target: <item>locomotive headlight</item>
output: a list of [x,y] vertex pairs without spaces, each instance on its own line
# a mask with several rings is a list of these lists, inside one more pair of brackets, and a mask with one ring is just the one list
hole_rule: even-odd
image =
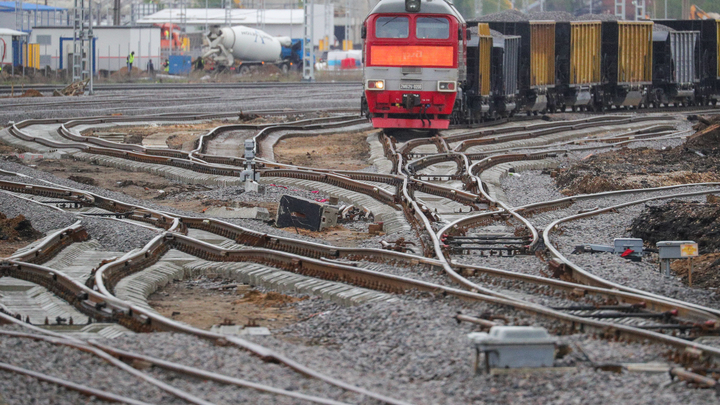
[[406,12],[419,12],[421,8],[421,0],[405,0],[405,6]]
[[445,81],[440,81],[442,82],[438,82],[438,91],[441,92],[454,92],[458,89],[457,88],[456,82],[452,81],[447,82]]
[[368,80],[366,84],[366,89],[369,90],[373,90],[380,91],[385,89],[385,84],[384,80]]

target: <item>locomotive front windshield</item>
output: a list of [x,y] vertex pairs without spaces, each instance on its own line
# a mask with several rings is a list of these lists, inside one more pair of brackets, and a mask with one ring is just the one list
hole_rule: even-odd
[[450,27],[449,22],[446,18],[432,17],[419,17],[416,21],[416,37],[419,39],[448,39],[450,34]]
[[377,17],[376,23],[375,36],[378,38],[408,38],[409,34],[409,19],[406,17],[393,16],[395,17]]

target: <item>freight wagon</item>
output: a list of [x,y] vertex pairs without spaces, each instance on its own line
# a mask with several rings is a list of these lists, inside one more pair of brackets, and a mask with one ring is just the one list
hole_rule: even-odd
[[[434,131],[447,127],[449,123],[464,124],[509,117],[522,112],[529,114],[566,111],[568,106],[574,111],[599,111],[716,103],[720,96],[720,65],[718,61],[720,38],[720,22],[712,20],[660,21],[657,25],[650,21],[595,21],[569,16],[537,15],[537,21],[515,14],[485,16],[486,22],[468,22],[471,33],[464,32],[465,22],[450,2],[423,0],[381,0],[364,23],[365,92],[362,102],[364,112],[379,128],[416,128]],[[547,17],[562,18],[567,21],[547,21]]]
[[520,54],[518,70],[519,108],[527,112],[536,114],[540,111],[553,110],[556,103],[554,98],[555,76],[555,21],[523,21],[521,22],[488,22],[490,29],[495,30],[505,35],[520,36]]
[[658,20],[657,23],[678,31],[693,32],[693,31],[698,33],[697,41],[695,51],[695,61],[697,80],[694,86],[694,103],[704,105],[709,103],[716,104],[720,96],[720,66],[718,63],[718,52],[720,41],[720,31],[718,28],[720,21],[712,20]]

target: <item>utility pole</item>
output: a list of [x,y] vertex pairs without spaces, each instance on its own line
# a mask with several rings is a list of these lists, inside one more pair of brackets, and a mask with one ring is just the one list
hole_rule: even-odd
[[225,25],[227,26],[231,26],[232,10],[232,0],[224,0],[225,2]]
[[325,48],[320,50],[330,50],[330,40],[334,37],[333,28],[331,21],[333,16],[332,13],[332,2],[329,0],[325,0],[323,8],[324,12],[324,42]]
[[315,54],[314,49],[314,0],[304,0],[304,26],[303,49],[303,81],[310,82],[315,82],[314,71]]
[[350,4],[350,0],[346,0],[345,5],[345,27],[344,25],[345,33],[345,39],[343,43],[343,51],[347,51],[352,49],[352,43],[350,39],[351,33],[351,19]]
[[121,1],[119,0],[114,0],[113,17],[113,25],[118,26],[120,26],[121,22]]
[[94,56],[92,46],[93,35],[92,20],[92,6],[90,0],[75,0],[73,24],[74,32],[73,39],[72,82],[80,81],[89,78],[89,94],[93,95],[93,66]]
[[476,0],[474,1],[475,9],[475,16],[476,18],[482,16],[482,9],[483,5],[482,4],[482,0]]
[[265,29],[265,13],[266,9],[265,0],[259,0],[259,2],[257,12],[257,25],[260,30],[264,31]]

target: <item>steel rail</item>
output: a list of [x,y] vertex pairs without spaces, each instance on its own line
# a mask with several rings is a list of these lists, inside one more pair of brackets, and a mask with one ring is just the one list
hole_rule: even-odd
[[90,205],[105,209],[112,212],[126,212],[133,211],[129,218],[144,222],[156,224],[165,229],[170,231],[187,232],[183,228],[182,224],[177,217],[171,216],[158,211],[121,202],[92,193],[61,186],[51,187],[4,181],[0,181],[0,190],[36,195],[69,200],[71,202],[77,202],[83,205]]
[[[99,349],[83,344],[83,342],[77,339],[61,336],[59,337],[42,337],[42,340],[66,346],[89,353],[104,360],[114,366],[129,373],[142,381],[144,381],[172,395],[189,403],[199,405],[213,405],[212,403],[172,386],[134,368]],[[37,331],[43,330],[34,326],[25,324],[1,312],[0,313],[0,319],[18,324],[22,324],[27,328]],[[0,330],[0,335],[13,335],[17,337],[22,337],[21,333]],[[45,330],[45,335],[49,332]]]
[[151,405],[148,403],[135,400],[127,397],[121,396],[89,387],[66,380],[54,377],[41,373],[2,362],[0,362],[0,370],[11,372],[17,374],[29,376],[41,381],[57,385],[69,390],[75,391],[85,396],[92,397],[102,400],[115,403],[124,403],[132,405]]
[[[75,108],[83,106],[95,106],[107,104],[114,104],[120,102],[138,102],[137,97],[112,98],[108,97],[84,99],[77,99],[70,101],[62,99],[53,102],[21,103],[3,104],[2,108],[25,108],[29,107],[34,108],[49,107],[55,110],[59,107],[68,108]],[[165,103],[177,106],[178,103],[184,101],[198,101],[221,100],[221,96],[202,96],[204,97],[183,98],[155,99],[149,102],[154,106]]]
[[[490,135],[498,135],[524,131],[540,130],[565,126],[576,124],[578,125],[588,123],[602,121],[615,121],[634,117],[630,115],[606,115],[604,116],[591,117],[557,122],[547,122],[525,125],[510,126],[499,128],[485,128],[477,130],[473,130],[459,134],[442,136],[446,143],[448,144]],[[404,155],[410,154],[411,150],[419,146],[433,143],[431,138],[417,138],[406,142],[397,151]],[[505,122],[496,124],[502,124]]]
[[[346,87],[361,86],[362,82],[346,81],[336,81],[334,82],[263,82],[241,83],[204,83],[200,84],[190,83],[169,83],[159,84],[155,83],[131,84],[94,84],[93,90],[100,91],[136,90],[153,91],[182,90],[198,90],[253,89],[276,88],[311,87],[319,87],[323,88],[334,87]],[[6,85],[0,86],[0,93],[8,93],[14,90],[22,91],[26,90],[51,91],[61,87],[64,85],[40,84],[23,84],[19,86],[15,85]]]
[[[101,147],[139,152],[154,155],[190,159],[198,149],[188,152],[170,149],[159,149],[147,148],[139,145],[119,143],[92,137],[84,136],[78,133],[73,132],[70,128],[82,125],[136,122],[175,122],[179,120],[187,120],[194,121],[218,118],[243,117],[243,112],[237,113],[207,114],[203,115],[191,114],[162,114],[159,121],[158,115],[134,116],[121,116],[78,118],[72,119],[60,125],[57,132],[62,136],[72,141],[87,142]],[[245,129],[264,129],[278,124],[232,124],[217,127],[201,137],[200,145],[202,149],[202,139],[206,136],[214,136],[227,131]],[[340,116],[294,121],[284,125],[295,126],[302,124],[315,124],[326,121],[333,121],[347,118],[347,116]]]
[[79,221],[70,226],[59,230],[45,237],[42,242],[30,249],[22,253],[17,253],[8,257],[7,260],[11,260],[41,264],[51,259],[63,249],[73,243],[87,240],[89,236],[86,231],[82,226],[80,221]]
[[[239,243],[247,244],[251,246],[262,246],[312,257],[359,257],[371,255],[384,257],[399,258],[406,262],[419,263],[418,258],[404,257],[392,252],[368,249],[363,251],[353,249],[328,247],[324,245],[308,243],[280,237],[273,237],[256,233],[240,227],[220,221],[198,218],[179,218],[184,226],[202,229],[227,237],[232,237]],[[437,266],[437,263],[425,261],[425,264]],[[629,191],[612,192],[611,194],[625,193]],[[447,230],[443,229],[438,233],[441,234]],[[679,186],[671,186],[665,188],[676,188]],[[124,211],[132,207],[123,207]],[[659,302],[656,307],[661,307]]]
[[[85,341],[73,338],[68,338],[74,341],[92,346],[120,360],[127,359],[143,361],[164,369],[198,378],[255,390],[262,392],[294,398],[313,403],[328,405],[348,405],[345,403],[286,390],[237,378],[184,365],[111,347],[92,340]],[[0,335],[18,338],[24,338],[45,341],[52,344],[62,344],[62,340],[68,339],[63,335],[39,329],[46,335],[55,337],[57,339],[49,339],[45,336],[11,331],[0,331]],[[133,404],[146,404],[132,399],[126,399],[117,402],[125,402]],[[27,324],[18,323],[25,328]]]
[[609,143],[603,141],[609,138],[586,139],[582,139],[556,143],[549,145],[518,147],[494,149],[481,153],[467,153],[466,155],[473,160],[478,160],[483,159],[492,154],[512,153],[518,150],[529,150],[552,151],[558,153],[576,152],[586,150],[612,149],[617,147],[627,145],[636,142],[646,141],[649,139],[659,140],[681,138],[687,138],[684,134],[692,132],[692,130],[684,130],[682,131],[662,131],[650,137],[634,138],[631,136],[623,137],[628,139],[610,143],[606,145],[592,145],[573,147],[569,147],[572,145],[583,145],[594,142],[601,143]]
[[[266,361],[273,361],[282,363],[298,372],[323,381],[343,389],[361,394],[389,404],[405,404],[405,402],[393,399],[341,381],[332,377],[321,374],[282,355],[261,346],[236,337],[218,334],[202,330],[186,325],[181,324],[160,315],[129,304],[115,297],[105,286],[104,273],[109,273],[114,269],[130,266],[134,262],[144,264],[143,259],[149,259],[156,262],[157,257],[150,257],[167,251],[166,241],[173,241],[184,242],[185,252],[191,254],[204,250],[205,253],[215,253],[220,257],[228,256],[227,250],[181,235],[167,233],[153,239],[140,251],[104,265],[95,274],[95,285],[106,300],[121,305],[125,305],[133,313],[140,314],[148,319],[149,323],[161,327],[165,330],[191,334],[208,339],[214,340],[223,339],[257,355]],[[245,256],[266,257],[272,255],[276,258],[282,258],[292,265],[306,263],[313,263],[316,270],[321,270],[330,266],[329,264],[295,255],[258,249],[231,252],[236,255]],[[117,280],[117,273],[109,277]],[[129,274],[130,270],[124,273]]]
[[[197,142],[196,148],[189,152],[189,157],[206,153],[207,143],[219,135],[226,132],[238,130],[261,130],[270,127],[279,125],[269,123],[267,124],[252,125],[246,124],[235,124],[219,126],[211,130],[206,134],[202,135]],[[327,117],[293,121],[282,124],[283,126],[292,125],[296,126],[302,124],[317,124],[318,122],[331,121],[339,119],[346,119],[351,117],[349,116],[341,116],[339,117]]]
[[[411,199],[407,186],[407,176],[403,190],[404,196],[407,202],[415,208],[415,216],[420,223],[424,224],[425,229],[431,238],[436,257],[440,260],[444,271],[452,281],[463,286],[473,292],[480,292],[487,297],[491,296],[497,299],[508,299],[519,303],[517,307],[528,304],[524,301],[490,290],[470,281],[455,271],[447,260],[440,244],[439,240],[427,218],[423,214],[417,215],[420,211],[415,201]],[[613,323],[613,327],[619,330],[624,329],[625,333],[652,334],[654,340],[658,340],[668,343],[676,338],[661,334],[656,332],[648,331],[617,323]],[[574,319],[590,319],[567,314],[543,306],[539,306],[538,313],[541,312],[556,319],[565,319],[569,316]],[[402,166],[402,155],[397,154],[396,159],[399,173]],[[710,318],[709,314],[701,314],[700,320]],[[515,212],[515,216],[527,222],[527,220]],[[685,310],[682,314],[686,315],[692,312]],[[475,177],[475,180],[480,184],[479,178]],[[510,209],[507,207],[502,207],[506,210]],[[677,303],[677,305],[682,305],[682,303]],[[703,311],[697,309],[694,311]]]
[[692,192],[647,198],[603,208],[558,219],[547,226],[543,232],[543,237],[545,244],[553,256],[560,262],[568,267],[571,271],[571,277],[575,280],[584,284],[592,285],[600,287],[609,288],[641,295],[686,306],[717,315],[720,315],[720,310],[707,307],[683,301],[653,293],[621,285],[595,275],[575,264],[564,256],[552,243],[550,239],[550,233],[560,224],[578,219],[584,218],[627,207],[653,201],[720,193],[720,188],[715,190]]
[[144,361],[161,368],[194,377],[249,389],[253,389],[262,392],[289,397],[313,403],[328,405],[348,405],[347,403],[281,389],[266,385],[207,371],[194,367],[184,365],[144,355],[141,355],[104,345],[94,340],[89,340],[88,343],[118,358]]
[[[179,218],[186,227],[201,229],[226,237],[233,238],[236,242],[252,246],[284,251],[309,257],[322,258],[342,257],[353,258],[373,256],[381,260],[399,260],[410,265],[422,264],[432,266],[439,266],[439,263],[428,259],[419,258],[394,252],[372,249],[335,248],[330,246],[294,240],[289,238],[275,237],[254,232],[238,226],[213,219],[193,218]],[[67,241],[73,239],[57,237],[69,232],[58,231],[55,236],[48,237],[42,246],[47,246],[56,240],[58,244],[63,240]],[[494,276],[502,276],[506,278],[512,278],[512,273],[504,273],[500,270],[494,269],[485,269],[477,267],[473,271],[494,272]],[[567,284],[557,281],[554,286],[569,289],[577,289],[583,286],[579,284]],[[676,305],[669,307],[661,302],[653,302],[652,308],[662,309],[663,311],[674,309]],[[542,281],[532,277],[514,276],[515,280],[519,278],[537,284]],[[77,233],[85,233],[77,224],[67,229]],[[632,295],[629,295],[626,300],[633,303],[642,302]],[[594,290],[593,293],[602,293],[608,296],[612,296],[611,292],[600,290]],[[691,316],[695,320],[702,320],[704,315]],[[25,257],[32,256],[31,252],[27,252]],[[467,270],[473,266],[463,266]],[[56,250],[56,246],[49,250]]]
[[[401,166],[402,158],[401,156],[398,160],[399,166],[400,168]],[[407,191],[407,185],[404,189],[404,191]],[[405,196],[408,197],[409,200],[409,196]],[[425,220],[427,221],[426,218]],[[417,208],[416,206],[415,208]]]
[[[180,156],[184,156],[187,152],[161,150],[153,151],[154,155],[146,155],[138,151],[126,151],[109,148],[89,146],[82,144],[65,144],[31,136],[23,133],[19,128],[29,126],[26,120],[21,123],[11,126],[10,130],[12,134],[24,140],[40,143],[55,148],[63,148],[80,149],[86,152],[154,164],[159,164],[182,168],[202,173],[238,177],[242,170],[226,166],[187,160]],[[282,169],[267,169],[261,172],[261,176],[279,176],[294,177],[301,176],[309,180],[323,181],[328,180],[331,184],[355,191],[362,190],[364,194],[371,196],[388,205],[394,206],[393,199],[389,199],[385,190],[375,191],[376,187],[369,189],[367,184],[363,184],[350,178],[339,179],[329,171],[323,172],[329,174],[318,177],[310,171],[301,172],[296,168],[286,170]],[[481,201],[473,194],[419,181],[414,184],[422,191],[471,206]],[[384,182],[398,183],[400,179],[379,175],[358,173],[351,176],[357,178],[374,177]],[[233,158],[233,163],[237,164],[238,160]],[[104,144],[110,141],[99,140]],[[85,142],[87,137],[81,137]],[[268,170],[274,170],[270,174]]]
[[[460,155],[472,160],[479,160],[503,153],[510,154],[513,150],[524,149],[540,149],[549,153],[557,153],[561,151],[568,151],[568,149],[559,149],[557,145],[582,144],[592,142],[599,142],[608,143],[612,142],[616,145],[624,144],[628,140],[640,141],[650,138],[682,133],[690,131],[669,132],[676,127],[667,125],[657,125],[652,127],[638,130],[633,130],[621,135],[594,139],[583,139],[551,144],[550,146],[546,145],[538,146],[518,147],[502,149],[498,149],[480,153],[467,153],[453,152],[438,154],[434,154],[417,158],[410,161],[406,164],[405,169],[412,174],[418,171],[435,164],[454,161],[460,165],[455,157]],[[458,171],[463,170],[459,166]]]
[[[709,183],[693,183],[678,185],[649,188],[637,189],[620,190],[590,194],[582,194],[555,200],[535,203],[525,205],[511,208],[511,211],[515,211],[519,213],[530,215],[537,213],[566,207],[573,204],[577,201],[604,198],[616,195],[635,194],[649,192],[657,192],[688,187],[709,187],[720,186],[720,182],[711,182]],[[437,235],[448,234],[455,234],[462,231],[482,224],[488,221],[492,222],[496,221],[491,217],[504,213],[503,209],[490,212],[485,212],[471,215],[454,221],[442,228]]]
[[[499,296],[480,294],[397,276],[393,276],[364,269],[360,270],[351,266],[341,266],[315,260],[311,268],[318,268],[324,270],[324,277],[335,280],[344,277],[346,281],[348,277],[334,272],[339,271],[356,275],[356,282],[358,272],[372,275],[380,279],[391,280],[393,284],[388,284],[383,290],[398,291],[398,288],[409,290],[413,289],[448,294],[475,301],[479,300],[511,307],[517,309],[554,318],[573,326],[582,325],[610,334],[623,334],[641,339],[649,338],[676,347],[695,347],[712,355],[720,357],[720,349],[707,347],[657,333],[636,328],[579,317],[556,311],[534,304],[527,303],[498,294]],[[180,325],[172,321],[161,317],[157,318],[153,313],[145,313],[142,309],[133,307],[121,301],[109,300],[107,296],[101,296],[106,302],[128,309],[112,312],[116,314],[129,314],[144,321],[134,323],[172,331],[189,333],[185,325]],[[182,239],[197,248],[207,249],[220,257],[225,257],[233,252],[177,235],[173,235],[173,239]],[[285,259],[290,259],[289,265],[295,266],[314,261],[297,255],[287,255]],[[222,335],[209,334],[205,331],[196,331],[202,336],[213,339]],[[133,265],[133,257],[144,256],[143,252],[139,252],[134,255],[123,258]],[[264,352],[257,347],[251,347],[247,350],[254,351],[262,357]],[[261,255],[277,255],[277,252],[265,251]],[[38,269],[37,265],[22,264],[22,266]],[[233,342],[242,347],[246,342],[238,340]],[[22,275],[16,276],[13,272],[12,276],[23,279]],[[123,324],[130,325],[126,318]],[[375,289],[381,286],[375,282]],[[359,281],[365,285],[369,281]],[[44,271],[52,273],[49,268]],[[313,276],[318,276],[317,270]],[[242,255],[245,251],[238,251]]]
[[[405,402],[386,397],[317,372],[274,351],[236,337],[213,333],[176,322],[160,315],[120,300],[113,296],[94,291],[86,286],[78,283],[58,272],[42,266],[26,263],[9,261],[0,263],[0,274],[22,279],[44,286],[68,301],[77,308],[86,312],[91,309],[104,312],[110,320],[116,317],[115,321],[135,331],[146,332],[157,330],[189,334],[214,341],[227,341],[259,357],[265,361],[281,363],[300,373],[326,382],[340,388],[373,398],[381,402],[390,404],[405,405]],[[151,245],[156,248],[154,239],[138,254],[125,256],[118,261],[123,265],[139,257],[151,257],[147,246]],[[61,282],[74,288],[71,292],[69,288],[60,288],[67,291],[62,295],[55,283]],[[97,302],[91,305],[85,304],[88,300]],[[101,283],[98,290],[103,291],[104,287]],[[0,314],[10,319],[16,319],[3,314]],[[133,265],[137,266],[140,261],[136,261]],[[157,260],[157,257],[152,257],[151,261]],[[158,249],[154,249],[154,253],[158,254]],[[102,267],[96,274],[101,273]]]
[[499,135],[494,137],[490,137],[477,139],[472,139],[463,141],[454,148],[454,151],[462,152],[473,146],[502,143],[512,141],[527,139],[539,136],[577,130],[581,129],[590,128],[606,123],[610,125],[616,125],[657,120],[667,120],[667,117],[660,117],[645,116],[641,117],[633,117],[625,119],[606,122],[601,121],[597,122],[589,122],[573,125],[569,125],[553,127],[520,133],[514,134]]

